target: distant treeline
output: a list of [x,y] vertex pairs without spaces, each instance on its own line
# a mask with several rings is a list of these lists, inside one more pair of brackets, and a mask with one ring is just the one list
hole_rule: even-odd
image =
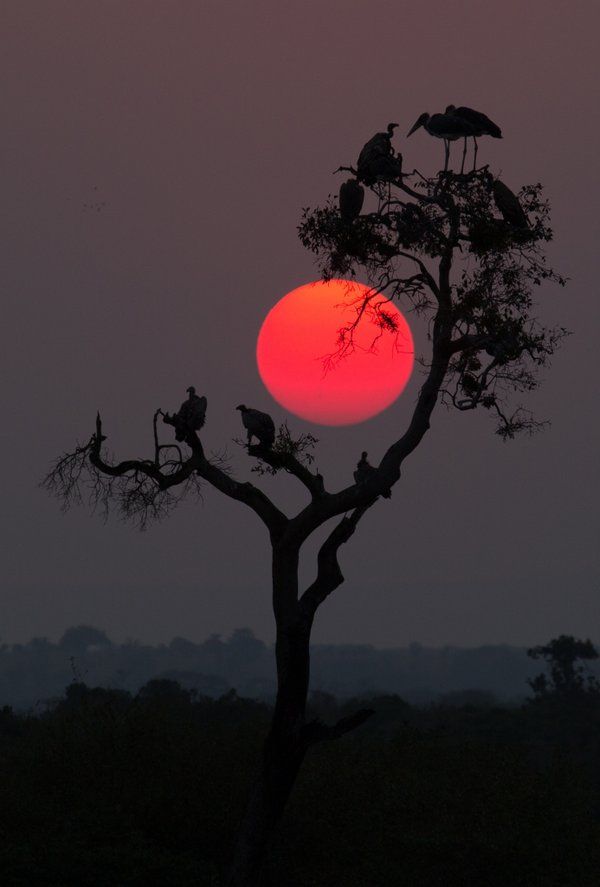
[[[185,689],[195,689],[199,695],[217,698],[234,688],[240,696],[268,701],[273,698],[275,690],[274,648],[256,638],[249,628],[236,629],[227,641],[215,633],[199,644],[178,636],[169,643],[152,646],[133,641],[117,644],[110,640],[105,632],[90,626],[77,626],[68,629],[57,644],[45,638],[34,638],[26,644],[0,646],[0,705],[10,705],[19,710],[43,707],[61,695],[69,682],[84,682],[89,685],[137,692],[139,688],[154,678],[175,680]],[[311,687],[315,691],[331,694],[339,699],[368,694],[398,694],[409,702],[418,704],[441,700],[459,705],[468,701],[492,705],[497,701],[517,704],[530,694],[527,681],[541,669],[528,657],[526,649],[506,645],[484,646],[469,649],[454,647],[428,648],[414,642],[407,648],[378,649],[368,645],[317,645],[312,648]]]
[[[362,727],[337,742],[325,742],[310,752],[277,835],[264,880],[265,887],[413,887],[597,887],[600,868],[600,689],[582,677],[576,660],[554,658],[555,676],[521,707],[437,704],[417,707],[394,695],[368,699],[375,713]],[[34,716],[0,708],[0,870],[4,887],[222,887],[234,837],[270,717],[269,705],[230,694],[210,700],[166,679],[149,681],[135,694],[71,682],[59,700]],[[313,694],[308,717],[332,723],[364,706],[364,699],[338,701],[324,693]],[[569,637],[551,648],[553,655],[574,644]]]

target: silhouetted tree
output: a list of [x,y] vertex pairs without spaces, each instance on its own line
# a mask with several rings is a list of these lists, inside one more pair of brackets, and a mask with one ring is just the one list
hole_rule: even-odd
[[232,635],[228,646],[230,651],[236,659],[241,658],[246,662],[250,662],[262,656],[266,651],[266,646],[264,642],[256,638],[251,630],[247,628],[235,629]]
[[112,643],[104,631],[91,626],[81,625],[68,628],[64,633],[59,642],[59,646],[66,652],[72,655],[83,655],[91,648],[107,648],[112,646]]
[[599,654],[590,640],[581,640],[569,635],[562,635],[552,640],[546,645],[529,648],[528,655],[534,659],[545,659],[550,670],[550,676],[543,672],[528,681],[538,699],[553,694],[566,697],[586,693],[600,694],[600,681],[588,672],[582,662],[599,659]]
[[[322,475],[311,469],[310,446],[315,442],[306,435],[294,441],[284,425],[276,438],[248,446],[248,453],[258,459],[259,471],[288,472],[305,488],[308,502],[290,518],[254,483],[237,480],[219,460],[208,456],[196,431],[188,428],[184,438],[190,453],[159,444],[154,418],[154,457],[113,461],[104,449],[105,433],[99,414],[90,440],[58,459],[45,481],[46,488],[61,497],[65,507],[91,497],[92,503],[108,510],[113,503],[123,516],[142,523],[166,515],[181,497],[198,492],[202,481],[253,511],[268,529],[272,553],[272,596],[276,628],[276,661],[278,686],[272,721],[235,850],[230,883],[236,887],[256,885],[272,833],[280,819],[306,753],[314,744],[340,737],[365,722],[372,712],[365,708],[342,717],[333,726],[306,717],[306,705],[309,682],[309,639],[317,609],[344,580],[338,557],[341,546],[349,541],[365,513],[399,480],[402,464],[422,442],[438,399],[462,412],[482,408],[497,417],[497,432],[505,439],[542,425],[518,403],[510,407],[512,396],[536,387],[536,370],[545,364],[566,331],[541,327],[533,312],[532,288],[547,280],[563,282],[544,262],[542,247],[552,237],[540,184],[521,188],[518,197],[529,223],[526,231],[499,217],[494,200],[494,178],[484,167],[466,176],[443,172],[428,178],[416,172],[366,181],[375,208],[349,221],[332,199],[322,208],[305,211],[299,232],[302,243],[317,255],[324,278],[360,275],[373,285],[366,297],[355,303],[356,318],[340,331],[337,346],[333,342],[330,365],[352,353],[357,326],[366,316],[377,322],[381,335],[397,335],[393,317],[386,309],[389,299],[398,299],[429,319],[429,353],[421,360],[426,376],[407,426],[390,444],[379,464],[341,490],[329,491]],[[299,587],[298,570],[300,548],[313,533],[332,519],[336,521],[318,551],[315,580],[304,588]],[[349,454],[349,478],[359,454]]]

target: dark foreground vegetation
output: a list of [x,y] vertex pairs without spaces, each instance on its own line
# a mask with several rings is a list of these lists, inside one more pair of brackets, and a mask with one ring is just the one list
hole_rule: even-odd
[[[264,884],[279,887],[451,887],[455,885],[495,887],[598,887],[600,867],[600,694],[597,683],[571,662],[559,663],[560,639],[536,652],[552,666],[544,682],[532,682],[533,698],[519,708],[479,704],[414,707],[395,695],[341,703],[326,694],[313,694],[310,716],[331,723],[367,704],[377,713],[358,730],[336,742],[319,744],[307,757],[279,831],[264,876]],[[92,688],[74,680],[60,701],[43,714],[15,714],[8,706],[0,711],[0,868],[3,887],[197,887],[221,885],[271,712],[267,704],[240,698],[232,692],[216,700],[200,696],[170,680],[153,680],[134,695],[122,690]]]

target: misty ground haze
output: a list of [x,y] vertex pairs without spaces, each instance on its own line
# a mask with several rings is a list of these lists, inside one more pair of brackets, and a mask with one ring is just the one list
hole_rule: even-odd
[[[114,519],[106,526],[83,507],[65,515],[37,486],[53,458],[92,432],[96,409],[101,409],[111,447],[120,455],[143,455],[151,446],[151,418],[155,408],[175,409],[191,383],[209,398],[204,441],[215,452],[227,447],[237,476],[250,478],[251,461],[230,441],[241,433],[235,405],[244,401],[320,438],[316,464],[333,488],[347,484],[363,448],[375,462],[406,421],[420,383],[416,374],[398,403],[368,423],[339,429],[314,426],[284,415],[261,386],[254,358],[256,335],[266,312],[286,291],[315,278],[315,267],[295,236],[302,207],[319,204],[340,185],[332,170],[353,161],[365,140],[393,119],[401,123],[394,140],[408,168],[440,169],[443,145],[422,132],[404,138],[419,113],[462,103],[485,111],[503,127],[503,140],[481,140],[479,160],[490,164],[512,188],[542,180],[552,204],[555,234],[549,261],[571,279],[566,290],[542,286],[540,316],[573,331],[529,404],[553,425],[541,435],[503,445],[483,417],[436,412],[428,439],[406,464],[392,499],[369,512],[342,560],[347,582],[323,609],[314,631],[317,643],[370,643],[381,647],[540,643],[560,633],[599,637],[598,599],[598,299],[597,295],[598,189],[597,35],[600,15],[597,3],[425,2],[416,9],[390,2],[274,3],[81,4],[73,1],[48,4],[8,2],[2,8],[2,244],[4,422],[0,442],[6,474],[2,505],[2,641],[12,643],[46,635],[56,642],[67,624],[101,624],[118,643],[131,636],[156,645],[182,634],[195,642],[246,624],[261,638],[273,639],[267,540],[254,516],[207,491],[205,504],[185,504],[170,520],[142,534]],[[266,479],[267,490],[290,512],[303,500],[293,478]],[[425,331],[415,326],[417,347]]]
[[[179,635],[166,644],[151,645],[132,640],[116,644],[105,632],[90,626],[74,626],[66,630],[56,644],[40,636],[22,644],[0,646],[0,706],[9,705],[20,711],[40,713],[52,708],[74,682],[135,694],[147,683],[154,680],[173,682],[201,697],[220,698],[234,690],[238,696],[272,703],[276,689],[274,646],[256,637],[249,628],[236,629],[228,638],[212,634],[197,644]],[[366,644],[314,644],[311,649],[311,693],[347,701],[351,697],[393,695],[415,705],[442,703],[450,705],[516,705],[533,696],[528,680],[548,669],[527,655],[527,649],[507,645],[433,648],[414,643],[408,647],[379,649]],[[585,673],[600,674],[597,662],[586,663]]]

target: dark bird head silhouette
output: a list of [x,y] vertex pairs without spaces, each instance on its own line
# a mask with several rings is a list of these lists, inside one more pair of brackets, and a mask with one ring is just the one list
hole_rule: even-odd
[[407,134],[407,138],[414,133],[418,129],[423,126],[429,121],[430,117],[429,113],[423,112],[418,118],[412,127]]

